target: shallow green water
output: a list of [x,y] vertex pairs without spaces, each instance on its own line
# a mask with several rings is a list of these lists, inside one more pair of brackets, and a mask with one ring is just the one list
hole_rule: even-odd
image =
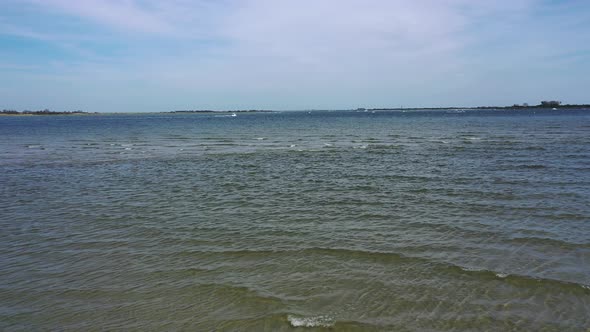
[[109,116],[0,118],[0,330],[184,330],[288,331],[292,330],[393,331],[583,331],[590,328],[590,118],[586,111],[553,112],[381,113],[340,112],[241,114],[235,117],[208,115],[113,115]]

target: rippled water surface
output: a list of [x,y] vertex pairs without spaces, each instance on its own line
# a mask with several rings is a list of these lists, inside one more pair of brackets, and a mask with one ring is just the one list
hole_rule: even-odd
[[590,328],[590,112],[582,110],[539,111],[403,112],[325,112],[241,113],[234,117],[218,114],[182,114],[0,117],[0,330],[194,330],[279,331],[283,330],[404,331],[583,331]]

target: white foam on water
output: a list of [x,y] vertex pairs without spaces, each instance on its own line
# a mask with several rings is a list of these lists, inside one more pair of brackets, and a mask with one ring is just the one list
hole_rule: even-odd
[[292,327],[330,327],[334,325],[334,319],[328,316],[324,315],[308,317],[297,317],[289,314],[287,318]]
[[440,139],[432,139],[428,141],[431,142],[436,143],[449,144],[449,141],[444,140]]
[[467,267],[460,267],[463,271],[472,272],[481,272],[482,270],[477,268]]
[[509,274],[505,273],[496,273],[495,275],[500,278],[505,278],[509,276]]
[[290,147],[293,148],[297,146],[295,144],[291,144]]
[[585,289],[590,290],[590,285],[580,285],[581,287]]
[[264,137],[257,137],[256,140],[266,140],[266,138]]

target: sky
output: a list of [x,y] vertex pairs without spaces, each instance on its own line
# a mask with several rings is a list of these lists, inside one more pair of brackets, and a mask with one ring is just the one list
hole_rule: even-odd
[[590,0],[203,0],[0,0],[0,109],[112,112],[144,112],[195,109],[271,109],[283,110],[346,109],[361,107],[417,107],[537,104],[542,100],[560,100],[567,103],[590,103]]

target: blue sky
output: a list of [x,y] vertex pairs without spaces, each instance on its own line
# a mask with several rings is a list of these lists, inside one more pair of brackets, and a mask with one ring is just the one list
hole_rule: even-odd
[[168,0],[1,0],[0,8],[0,108],[23,109],[81,110],[105,112],[166,111],[180,109],[329,109],[390,106],[395,107],[503,105],[553,99],[571,103],[590,103],[590,0],[415,0]]

